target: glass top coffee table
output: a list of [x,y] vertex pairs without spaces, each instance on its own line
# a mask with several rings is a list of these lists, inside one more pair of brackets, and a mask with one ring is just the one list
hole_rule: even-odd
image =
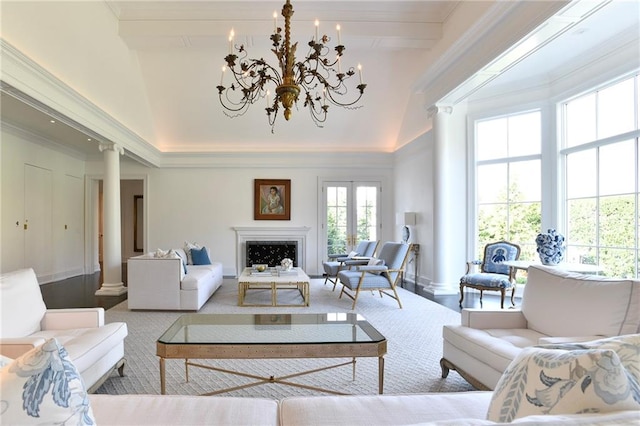
[[[320,314],[186,314],[178,318],[157,341],[157,355],[160,359],[161,394],[166,392],[165,359],[185,359],[185,380],[189,381],[189,366],[198,367],[253,378],[258,381],[243,385],[219,390],[204,395],[212,395],[267,383],[276,383],[320,391],[339,395],[343,393],[293,382],[287,379],[352,364],[354,380],[356,357],[378,357],[378,393],[383,394],[384,356],[387,351],[387,342],[384,336],[362,317],[354,313],[324,313]],[[270,375],[262,377],[201,364],[191,361],[199,359],[272,359],[276,358],[352,358],[346,362],[280,377]]]

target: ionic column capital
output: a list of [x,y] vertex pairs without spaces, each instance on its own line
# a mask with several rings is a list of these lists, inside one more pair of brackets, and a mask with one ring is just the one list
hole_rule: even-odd
[[118,144],[111,142],[100,142],[99,147],[100,152],[109,151],[114,151],[120,154],[120,155],[124,155],[124,150],[122,146]]
[[428,117],[431,118],[441,113],[447,114],[451,115],[453,111],[453,107],[449,106],[441,105],[433,105],[427,109]]

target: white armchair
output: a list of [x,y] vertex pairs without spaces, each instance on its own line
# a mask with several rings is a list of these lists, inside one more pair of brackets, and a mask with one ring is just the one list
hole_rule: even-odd
[[90,392],[95,391],[117,367],[122,377],[124,373],[124,338],[128,335],[127,324],[120,322],[105,324],[103,308],[53,309],[47,309],[45,304],[33,269],[24,269],[0,275],[0,304],[1,308],[0,339],[0,354],[12,358],[16,358],[25,352],[44,343],[47,339],[55,337],[66,349],[70,358],[76,366]]
[[443,357],[440,362],[442,370],[442,377],[446,378],[450,370],[455,370],[476,388],[482,390],[493,389],[509,364],[524,348],[535,345],[587,341],[620,335],[640,333],[640,281],[628,279],[615,279],[571,273],[553,267],[533,266],[528,269],[528,276],[523,295],[521,309],[497,310],[463,309],[460,325],[444,325],[443,330]]

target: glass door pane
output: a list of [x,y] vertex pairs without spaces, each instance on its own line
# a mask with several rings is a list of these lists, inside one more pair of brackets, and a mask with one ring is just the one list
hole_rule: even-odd
[[326,182],[323,186],[325,197],[325,210],[324,226],[326,246],[324,254],[333,254],[348,253],[354,249],[361,240],[377,240],[380,214],[379,198],[380,184],[375,182]]

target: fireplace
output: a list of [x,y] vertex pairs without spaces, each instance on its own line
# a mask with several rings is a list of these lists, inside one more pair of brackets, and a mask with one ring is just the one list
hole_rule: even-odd
[[255,264],[266,264],[270,266],[275,266],[280,265],[281,259],[288,258],[293,261],[294,266],[298,267],[297,259],[298,245],[297,241],[246,241],[245,245],[246,249],[246,261],[245,266],[249,267]]
[[[306,256],[307,234],[310,229],[309,227],[234,227],[236,234],[236,254],[237,276],[242,272],[245,267],[250,266],[255,263],[267,263],[271,266],[279,265],[282,258],[288,257],[294,260],[294,265],[306,270]],[[255,244],[271,245],[273,250],[277,252],[273,258],[265,262],[254,262],[249,252],[253,253]],[[289,249],[289,246],[295,246],[295,254],[293,255],[289,252],[285,255],[279,251]],[[279,243],[286,243],[281,246],[275,247]]]

